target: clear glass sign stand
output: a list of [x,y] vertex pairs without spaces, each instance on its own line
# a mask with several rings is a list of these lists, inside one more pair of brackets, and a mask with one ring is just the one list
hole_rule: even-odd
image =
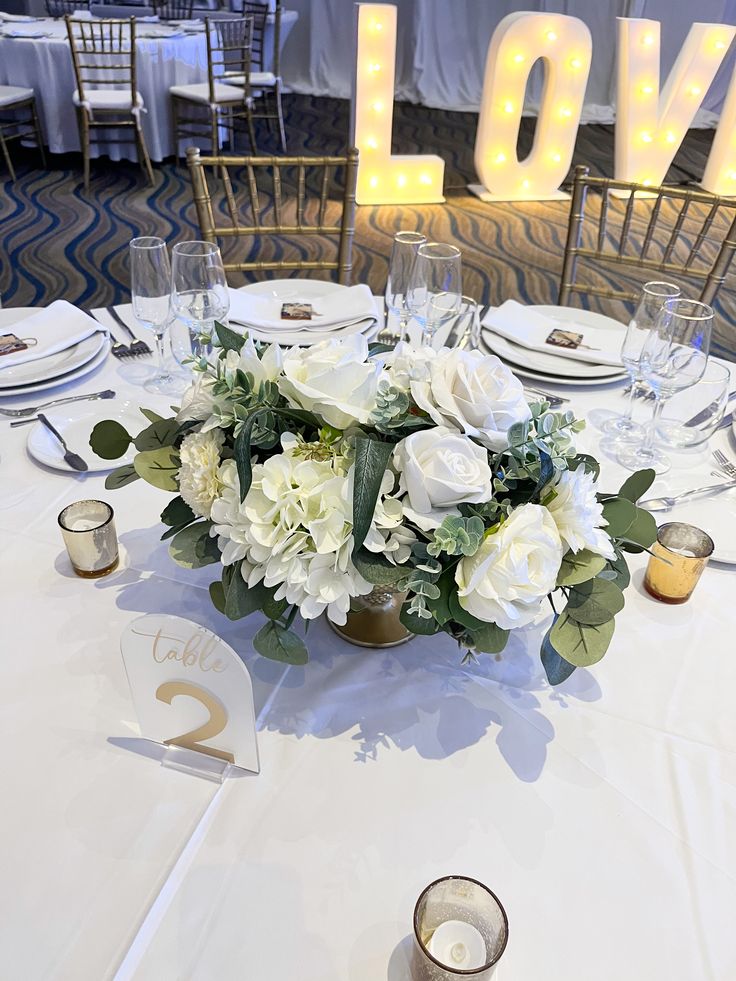
[[220,784],[224,782],[232,769],[241,769],[227,760],[174,744],[164,745],[165,751],[161,759],[162,766],[203,778]]

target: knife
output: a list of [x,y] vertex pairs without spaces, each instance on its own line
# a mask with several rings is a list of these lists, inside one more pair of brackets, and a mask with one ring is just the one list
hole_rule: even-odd
[[723,483],[715,484],[693,489],[671,497],[663,496],[638,502],[637,506],[650,512],[665,511],[669,510],[676,505],[687,500],[693,500],[717,494],[729,489],[736,487],[736,479]]
[[63,447],[64,451],[64,459],[70,467],[76,471],[83,472],[88,470],[88,464],[76,453],[70,451],[64,439],[43,413],[38,413],[38,420],[53,434]]
[[[718,407],[718,402],[713,402],[684,423],[684,426],[690,428],[707,421]],[[736,397],[736,390],[728,393],[728,403]]]

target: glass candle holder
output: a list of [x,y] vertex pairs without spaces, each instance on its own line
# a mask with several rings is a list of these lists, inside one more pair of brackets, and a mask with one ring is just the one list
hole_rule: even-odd
[[689,599],[714,549],[713,540],[703,531],[687,523],[671,522],[659,527],[656,541],[653,546],[644,581],[644,585],[648,593],[662,602],[680,605]]
[[96,500],[83,500],[69,505],[60,512],[58,521],[71,563],[76,574],[84,578],[97,578],[107,575],[117,567],[119,560],[118,544],[112,507],[104,502]]
[[415,941],[412,974],[413,981],[455,981],[459,978],[487,981],[495,972],[495,967],[504,952],[508,938],[508,921],[504,908],[491,890],[476,880],[459,876],[447,876],[432,883],[420,895],[415,908],[413,921]]

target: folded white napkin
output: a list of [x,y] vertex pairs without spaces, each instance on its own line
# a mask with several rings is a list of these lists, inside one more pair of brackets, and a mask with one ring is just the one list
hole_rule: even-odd
[[22,39],[25,38],[44,38],[50,36],[48,31],[45,31],[40,28],[8,28],[3,31],[3,36]]
[[38,20],[38,18],[27,14],[14,14],[2,11],[0,11],[0,20],[11,22],[20,22],[18,23],[32,22]]
[[[624,329],[591,328],[583,324],[568,320],[562,321],[540,313],[513,300],[507,300],[499,307],[488,311],[481,323],[492,332],[523,347],[554,356],[596,364],[622,366],[620,351],[624,336]],[[548,343],[546,339],[554,329],[573,332],[582,335],[581,347],[573,349]]]
[[298,291],[287,300],[275,296],[257,295],[249,291],[229,289],[230,301],[229,318],[232,322],[266,331],[275,331],[293,332],[305,330],[316,331],[330,331],[376,316],[375,302],[370,290],[365,284],[359,285],[303,300],[313,306],[313,316],[311,320],[284,320],[281,316],[283,302],[299,302]]
[[11,332],[21,339],[35,338],[38,343],[22,351],[0,356],[0,372],[5,368],[29,362],[36,361],[69,348],[97,332],[105,332],[105,327],[76,307],[64,300],[58,300],[51,303],[48,307],[14,323],[12,327],[1,330],[0,334]]

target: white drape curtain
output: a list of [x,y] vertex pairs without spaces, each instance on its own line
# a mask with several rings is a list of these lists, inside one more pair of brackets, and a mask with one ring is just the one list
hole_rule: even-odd
[[[583,122],[612,122],[615,115],[616,16],[643,17],[661,21],[662,78],[663,82],[693,21],[736,24],[736,0],[606,0],[396,0],[398,19],[396,98],[433,107],[460,110],[479,109],[487,47],[495,26],[507,14],[517,10],[558,12],[578,17],[589,26],[593,39],[593,61],[585,99]],[[286,0],[286,6],[299,12],[299,21],[285,47],[283,68],[286,82],[296,92],[349,98],[354,58],[354,5],[352,0]],[[714,125],[734,67],[734,52],[729,53],[702,105],[697,121],[698,125]],[[541,92],[541,72],[535,72],[529,84],[527,109],[534,110]]]

